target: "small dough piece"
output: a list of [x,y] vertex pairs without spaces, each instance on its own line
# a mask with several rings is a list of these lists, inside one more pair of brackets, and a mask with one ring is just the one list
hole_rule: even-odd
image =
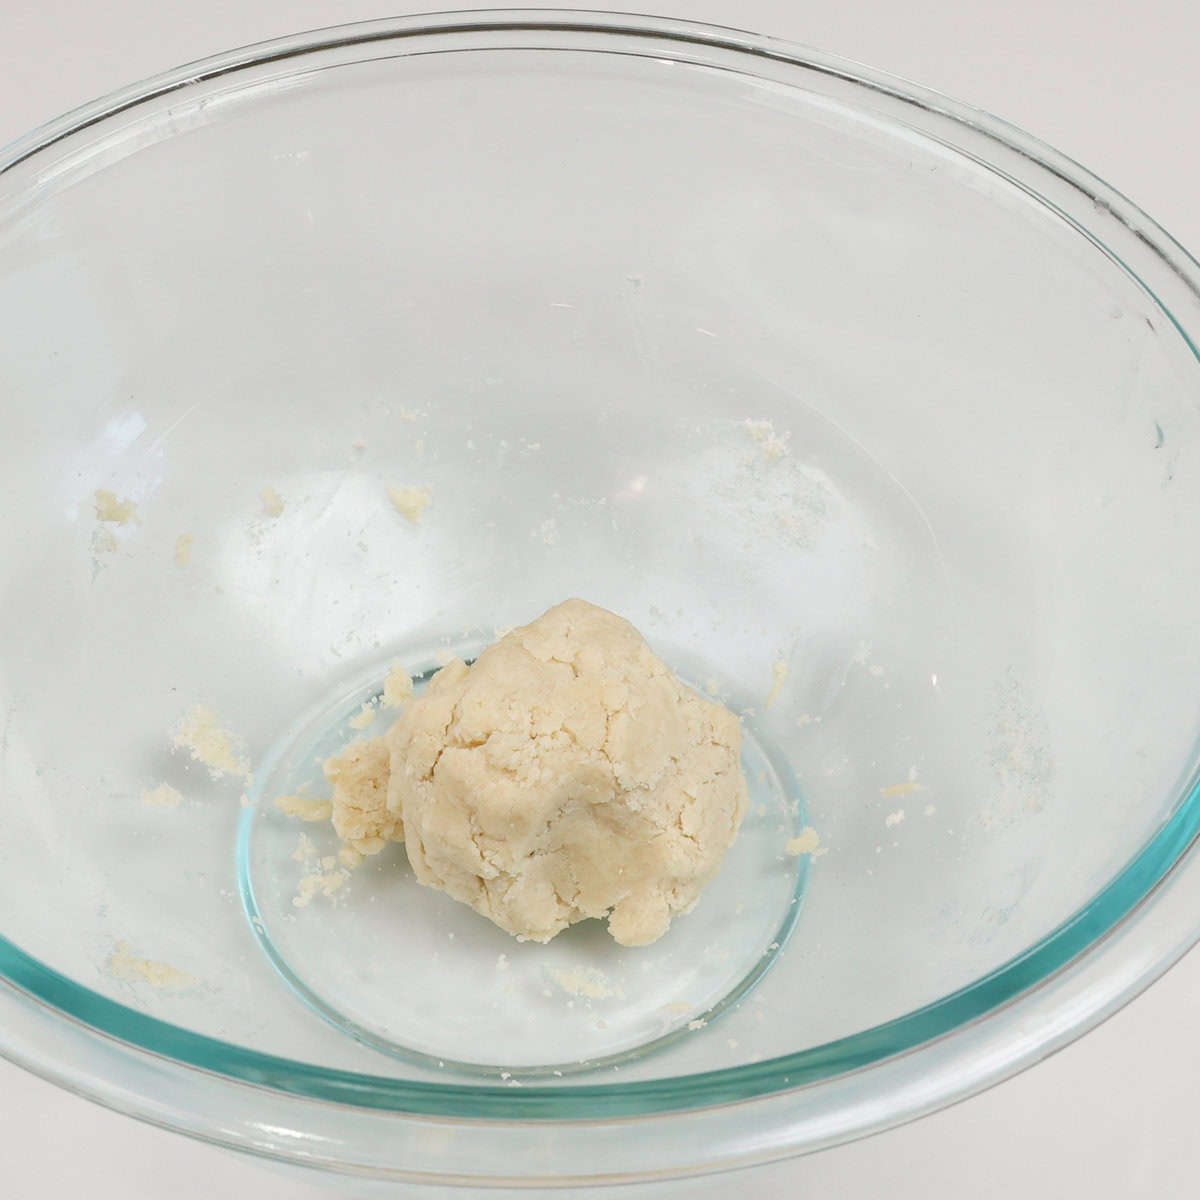
[[275,797],[275,805],[284,815],[309,822],[325,821],[331,819],[333,807],[330,801],[304,796],[292,794]]
[[235,752],[233,735],[222,726],[220,719],[213,708],[197,703],[183,715],[172,733],[172,743],[178,748],[186,749],[194,760],[208,767],[213,778],[218,779],[227,774],[243,777],[249,776],[249,762]]
[[187,567],[191,562],[192,552],[195,536],[187,532],[178,536],[175,546],[174,557],[177,567]]
[[166,783],[162,783],[154,787],[145,789],[141,794],[140,798],[142,803],[152,807],[173,808],[179,806],[183,799],[182,794],[174,787]]
[[373,699],[367,701],[362,704],[358,713],[347,721],[351,728],[361,731],[367,729],[375,720],[377,713],[377,700]]
[[394,663],[385,678],[381,700],[384,707],[395,708],[403,707],[412,698],[414,691],[412,678],[401,663]]
[[284,499],[274,487],[269,486],[262,488],[259,494],[260,501],[265,515],[271,518],[278,518],[284,511],[286,503]]
[[158,990],[177,990],[194,986],[197,981],[192,975],[168,963],[137,956],[128,942],[122,940],[116,942],[106,964],[108,970],[116,978],[133,982],[145,982]]
[[334,829],[343,842],[362,855],[378,853],[389,841],[404,841],[404,827],[401,815],[390,811],[387,802],[390,752],[383,737],[351,743],[342,753],[327,760],[324,765],[325,776],[333,786],[332,819]]
[[387,488],[390,500],[397,511],[413,524],[419,523],[423,512],[432,500],[432,490],[427,486],[404,486]]
[[[386,810],[401,821],[416,879],[463,901],[515,936],[545,943],[575,921],[606,916],[613,939],[626,946],[646,945],[663,935],[674,916],[691,911],[737,833],[748,799],[740,762],[741,730],[736,716],[682,684],[626,620],[581,600],[568,600],[486,649],[471,667],[456,658],[434,676],[425,693],[400,716],[384,739],[390,752]],[[356,809],[378,823],[377,791]],[[346,778],[345,755],[335,767],[335,784]]]
[[97,519],[101,522],[125,525],[137,520],[137,507],[134,501],[120,498],[112,491],[105,489],[97,489],[94,494],[93,500]]
[[819,835],[811,826],[805,826],[799,836],[789,839],[786,844],[785,848],[787,855],[795,857],[806,854],[815,858],[825,853],[821,847]]

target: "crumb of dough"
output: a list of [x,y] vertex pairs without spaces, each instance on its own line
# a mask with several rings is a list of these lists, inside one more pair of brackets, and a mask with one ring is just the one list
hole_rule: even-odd
[[135,955],[129,943],[123,940],[116,942],[106,964],[109,972],[117,978],[130,981],[142,981],[159,990],[175,990],[193,986],[197,981],[192,975],[169,964]]
[[926,816],[931,816],[935,814],[936,808],[934,804],[927,804],[922,812]]
[[183,800],[182,794],[174,787],[164,782],[155,787],[145,789],[139,797],[143,804],[154,807],[173,808],[178,806]]
[[191,564],[194,535],[185,532],[177,537],[174,552],[174,562],[180,567],[185,567]]
[[311,838],[306,833],[301,833],[298,838],[297,844],[291,856],[297,862],[307,862],[316,858],[316,848]]
[[307,907],[316,896],[321,895],[332,898],[349,877],[345,870],[313,872],[300,878],[297,893],[292,899],[292,906],[299,908]]
[[762,448],[763,457],[768,461],[777,461],[788,453],[787,443],[790,437],[790,433],[785,433],[781,436],[776,434],[773,424],[770,420],[747,420],[742,423],[749,434]]
[[402,664],[394,663],[386,675],[381,700],[384,707],[393,708],[403,707],[413,696],[414,688],[412,678]]
[[670,1002],[661,1006],[661,1011],[676,1015],[683,1015],[693,1010],[694,1006],[685,1002]]
[[93,496],[96,516],[99,521],[121,525],[125,525],[138,519],[137,507],[135,501],[118,498],[114,492],[104,489],[97,489]]
[[182,716],[172,735],[172,743],[179,748],[186,749],[194,760],[208,767],[213,778],[218,779],[227,774],[244,777],[249,775],[249,765],[246,759],[235,754],[231,732],[223,728],[215,711],[208,706],[196,704]]
[[915,781],[911,780],[907,782],[885,786],[878,789],[882,798],[893,798],[907,796],[923,790],[923,785]]
[[888,814],[885,818],[885,826],[891,828],[897,826],[905,820],[905,812],[902,808]]
[[781,659],[772,664],[773,684],[763,708],[768,709],[774,705],[778,698],[789,674],[789,667],[786,660]]
[[297,795],[281,795],[276,797],[274,802],[277,808],[287,816],[310,822],[316,822],[330,819],[333,809],[331,801]]
[[393,507],[411,523],[416,524],[420,522],[422,514],[432,501],[432,490],[427,486],[388,487],[387,491]]
[[498,957],[495,965],[497,971],[503,971],[508,969],[510,965],[508,958],[506,954],[501,953]]
[[281,516],[285,508],[285,501],[275,488],[267,486],[260,491],[259,496],[263,511],[267,517],[276,518]]
[[715,677],[711,677],[705,681],[705,691],[711,696],[716,696],[720,690],[720,683]]
[[807,854],[815,858],[826,852],[820,845],[820,837],[816,830],[810,826],[806,826],[797,837],[788,840],[785,846],[786,853],[791,856],[798,856]]
[[333,797],[327,809],[335,830],[342,841],[363,855],[377,853],[390,841],[404,841],[404,823],[400,814],[391,810],[388,805],[389,751],[384,738],[353,742],[339,754],[328,759],[322,770],[333,788]]
[[577,920],[607,917],[610,933],[620,945],[648,945],[663,934],[674,917],[692,910],[732,842],[748,804],[740,761],[741,730],[735,714],[682,685],[626,620],[581,600],[568,600],[486,649],[471,666],[452,658],[382,738],[353,744],[324,765],[334,789],[333,822],[340,837],[364,853],[376,853],[390,841],[405,841],[417,880],[468,904],[518,939],[546,942]]
[[562,990],[570,995],[596,999],[611,997],[614,993],[604,972],[594,967],[577,967],[575,968],[554,968],[550,970],[551,977]]
[[92,540],[93,553],[97,555],[115,552],[119,547],[119,541],[113,532],[105,527],[96,531]]
[[698,1018],[687,1022],[687,1029],[691,1031],[697,1031],[705,1027],[707,1023],[704,1019]]
[[344,866],[352,869],[358,866],[364,861],[365,855],[350,844],[346,843],[341,846],[337,854],[338,861]]
[[369,727],[376,718],[378,699],[372,699],[363,703],[359,712],[347,722],[351,728],[361,731]]

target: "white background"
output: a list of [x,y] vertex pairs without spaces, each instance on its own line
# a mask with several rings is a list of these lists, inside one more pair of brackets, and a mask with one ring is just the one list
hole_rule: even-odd
[[[642,0],[654,12],[733,25],[809,43],[919,81],[1014,121],[1088,166],[1144,207],[1187,247],[1200,254],[1200,72],[1196,67],[1200,6],[1195,0],[1005,0]],[[756,1198],[833,1196],[841,1200],[928,1200],[1063,1197],[1086,1189],[1094,1199],[1195,1196],[1200,1185],[1200,1139],[1193,1129],[1200,1106],[1200,953],[1195,953],[1107,1025],[1030,1072],[954,1109],[855,1145],[733,1177],[653,1189],[604,1190],[619,1200],[664,1197],[714,1198],[741,1191]],[[187,6],[153,0],[0,0],[0,144],[79,103],[144,76],[235,45],[314,27],[429,8],[358,0],[200,0]],[[267,1174],[261,1166],[140,1125],[69,1096],[0,1062],[0,1147],[6,1194],[28,1200],[88,1195],[89,1200],[196,1200],[255,1191],[282,1200],[329,1196],[326,1187]]]

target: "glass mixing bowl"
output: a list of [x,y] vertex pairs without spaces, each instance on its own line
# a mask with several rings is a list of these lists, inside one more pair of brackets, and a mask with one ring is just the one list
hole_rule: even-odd
[[[0,162],[0,481],[5,501],[0,672],[0,1043],[13,1060],[107,1105],[234,1149],[365,1176],[495,1184],[640,1179],[761,1161],[862,1135],[977,1091],[1077,1036],[1166,968],[1196,937],[1200,643],[1198,265],[1122,196],[1025,134],[942,97],[824,55],[732,31],[637,17],[540,12],[458,14],[360,25],[273,42],[186,67],[77,111],[8,148]],[[419,677],[572,594],[626,614],[676,670],[742,713],[753,805],[743,833],[701,905],[652,948],[622,949],[585,924],[545,946],[517,943],[459,905],[414,884],[399,848],[305,903],[301,875],[334,873],[332,834],[279,813],[274,795],[322,786],[314,760],[358,733],[351,723],[397,659]],[[231,737],[220,778],[172,741],[197,704]],[[388,487],[427,487],[432,501],[416,523],[388,503]],[[787,853],[809,825],[824,853]]]

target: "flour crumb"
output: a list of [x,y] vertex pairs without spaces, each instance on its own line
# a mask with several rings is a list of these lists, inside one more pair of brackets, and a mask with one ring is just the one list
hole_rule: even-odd
[[814,858],[820,856],[827,851],[821,847],[819,834],[812,826],[806,826],[797,837],[789,839],[784,847],[787,855],[795,857],[806,854]]
[[358,437],[351,444],[351,449],[356,453],[362,453],[367,447],[368,443],[366,439],[362,437]]
[[786,660],[780,659],[772,665],[774,681],[765,703],[765,708],[769,709],[775,704],[783,688],[789,673],[789,667]]
[[332,815],[332,801],[292,794],[277,796],[274,802],[277,808],[287,816],[310,822],[328,821]]
[[885,786],[879,789],[880,796],[884,798],[896,798],[911,795],[924,790],[923,785],[913,780],[907,782]]
[[687,1029],[691,1031],[697,1031],[705,1027],[707,1023],[705,1019],[699,1018],[687,1022]]
[[119,541],[113,532],[105,527],[95,530],[92,540],[93,557],[115,552],[119,547]]
[[358,714],[349,719],[348,723],[351,728],[361,731],[367,729],[376,718],[378,699],[372,699],[363,703]]
[[496,963],[496,971],[504,971],[509,969],[510,963],[506,954],[502,953],[498,956]]
[[352,869],[357,867],[364,861],[365,855],[350,843],[344,843],[337,852],[337,860],[344,866]]
[[259,496],[264,514],[271,518],[277,518],[282,515],[285,508],[285,501],[275,488],[267,486],[260,491]]
[[692,1011],[693,1006],[685,1002],[670,1002],[661,1006],[660,1010],[675,1015],[681,1015]]
[[720,689],[719,681],[715,677],[711,677],[705,681],[705,689],[708,694],[714,696],[718,694]]
[[418,524],[424,511],[432,502],[432,491],[430,487],[423,485],[419,486],[388,487],[387,491],[393,507],[412,524]]
[[227,774],[242,777],[249,776],[249,762],[235,753],[232,734],[222,726],[216,712],[208,706],[197,704],[187,711],[178,722],[171,739],[175,747],[187,750],[193,760],[207,766],[213,778],[218,779]]
[[535,537],[547,546],[554,546],[557,541],[557,522],[555,518],[548,518],[540,523],[535,532]]
[[577,968],[551,968],[550,974],[556,984],[565,992],[573,996],[580,996],[592,999],[604,999],[614,994],[607,977],[603,971],[593,967],[579,967]]
[[926,805],[923,812],[926,817],[934,815],[936,811],[935,805],[931,803]]
[[137,956],[128,942],[122,940],[115,943],[114,948],[107,961],[107,969],[115,977],[123,980],[146,983],[158,990],[177,990],[195,985],[197,981],[192,975],[167,963]]
[[748,433],[762,448],[763,457],[768,461],[777,461],[788,453],[788,442],[790,434],[777,435],[770,420],[748,420],[742,423]]
[[188,532],[177,536],[174,552],[174,560],[177,566],[186,567],[191,564],[194,536]]
[[303,863],[315,859],[317,854],[315,845],[310,837],[306,833],[301,833],[298,838],[297,844],[291,855],[293,860]]
[[905,811],[901,808],[888,814],[885,818],[885,826],[891,828],[897,826],[905,820]]
[[299,878],[297,894],[292,898],[292,905],[297,908],[307,907],[319,894],[332,898],[349,877],[345,870],[336,870],[332,871],[314,872]]
[[412,697],[414,693],[413,679],[403,665],[397,662],[392,665],[385,678],[382,696],[382,703],[384,707],[393,708],[403,707]]
[[140,799],[143,804],[153,807],[170,808],[178,807],[183,799],[182,794],[174,787],[166,783],[162,783],[155,787],[145,789],[141,794]]
[[120,498],[112,491],[105,489],[97,489],[93,496],[96,518],[102,522],[126,525],[138,519],[137,507],[134,501]]

